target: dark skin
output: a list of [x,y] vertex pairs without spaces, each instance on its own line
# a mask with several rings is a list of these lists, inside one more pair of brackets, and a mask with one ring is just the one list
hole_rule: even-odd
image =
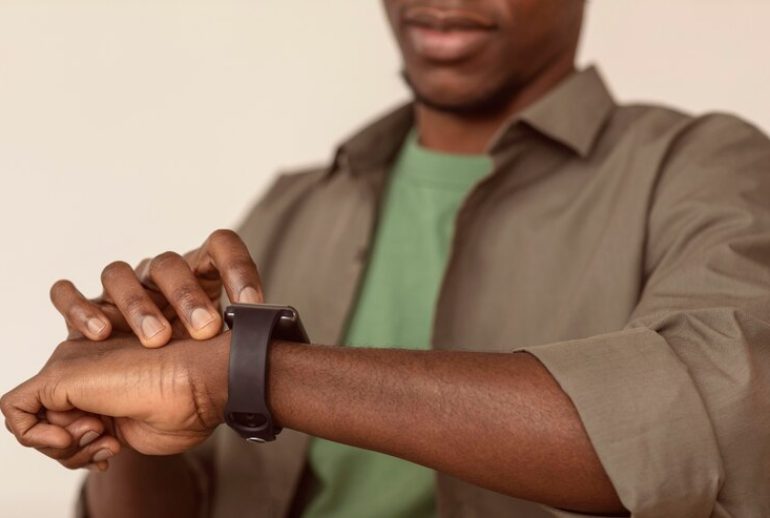
[[[228,231],[217,231],[199,249],[184,256],[165,253],[134,268],[115,262],[103,272],[104,296],[89,302],[66,280],[52,287],[52,300],[67,321],[71,339],[60,345],[42,372],[4,396],[0,404],[9,428],[23,444],[34,447],[71,468],[94,466],[86,489],[92,516],[191,516],[197,504],[192,477],[179,453],[202,441],[221,421],[227,390],[228,333],[222,334],[217,297],[223,287],[234,302],[262,302],[262,289],[257,269],[240,239]],[[591,444],[572,403],[543,366],[531,355],[345,348],[275,342],[270,351],[270,405],[279,424],[313,435],[398,456],[502,493],[563,508],[597,514],[621,514],[625,511]],[[427,2],[385,0],[385,6],[404,58],[405,74],[415,93],[418,129],[423,146],[455,153],[478,153],[486,147],[505,120],[544,94],[572,70],[582,14],[582,2],[555,0],[502,0]]]
[[582,23],[584,3],[580,0],[484,0],[480,1],[448,0],[419,1],[405,0],[384,0],[385,10],[403,59],[404,75],[416,98],[416,117],[422,146],[451,153],[483,153],[494,135],[508,119],[536,100],[572,72]]

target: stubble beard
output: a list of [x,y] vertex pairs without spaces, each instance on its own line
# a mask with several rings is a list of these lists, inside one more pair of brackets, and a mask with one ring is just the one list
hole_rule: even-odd
[[421,91],[411,79],[405,68],[401,68],[401,76],[416,102],[433,110],[448,114],[466,117],[486,117],[498,114],[506,108],[522,89],[522,82],[517,78],[513,78],[487,91],[479,91],[478,95],[453,102],[443,101]]

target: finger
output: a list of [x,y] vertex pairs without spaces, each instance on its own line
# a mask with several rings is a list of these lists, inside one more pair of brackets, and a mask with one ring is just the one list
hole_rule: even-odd
[[69,280],[59,280],[51,286],[50,297],[53,304],[66,321],[70,327],[78,331],[91,340],[103,340],[110,336],[112,327],[108,317],[94,304],[85,298],[79,290]]
[[256,304],[262,303],[264,299],[261,279],[257,268],[245,244],[237,234],[231,230],[221,229],[212,233],[201,248],[191,253],[188,258],[195,274],[203,277],[220,275],[228,297],[232,302]]
[[148,294],[159,308],[165,312],[169,307],[174,315],[173,308],[170,308],[169,303],[152,278],[150,272],[150,267],[154,258],[144,258],[134,269],[139,282],[146,288]]
[[157,287],[152,279],[150,275],[149,268],[153,258],[143,258],[140,262],[134,269],[136,275],[140,282],[145,288],[155,291],[159,291]]
[[63,427],[46,422],[40,415],[42,408],[37,391],[22,384],[20,387],[3,396],[0,400],[0,408],[6,420],[6,426],[21,444],[28,447],[43,448],[47,447],[61,449],[69,447],[73,441],[73,437]]
[[172,252],[167,252],[154,258],[149,265],[149,274],[151,279],[175,310],[191,337],[198,339],[207,339],[213,337],[222,329],[222,318],[201,286],[189,266],[181,256]]
[[160,310],[147,293],[145,289],[138,280],[134,271],[127,263],[121,261],[112,263],[105,268],[102,274],[102,281],[105,291],[124,317],[134,333],[140,340],[145,347],[159,347],[166,344],[171,337],[172,330],[171,326]]
[[63,427],[67,430],[73,439],[73,442],[66,448],[37,448],[40,452],[52,458],[59,460],[65,459],[71,457],[81,450],[97,441],[105,433],[104,424],[97,416],[77,410],[73,410],[68,412],[60,412],[46,411],[46,420],[52,424]]
[[[152,259],[145,258],[139,263],[135,269],[136,275],[139,281],[145,288],[147,293],[156,305],[162,311],[164,315],[172,324],[176,330],[178,322],[178,316],[175,309],[169,302],[160,290],[151,276],[150,271],[150,267]],[[182,324],[178,327],[184,332],[185,336],[189,335]],[[204,285],[204,292],[206,290]]]
[[92,464],[102,465],[106,469],[107,460],[120,453],[121,445],[114,436],[106,435],[101,437],[92,443],[78,450],[70,456],[58,460],[62,465],[70,469],[76,469],[86,467]]
[[70,434],[79,447],[83,447],[93,442],[106,431],[104,423],[100,417],[96,415],[78,410],[73,410],[65,412],[61,412],[48,410],[46,413],[46,420],[50,423],[55,425],[64,427]]
[[99,297],[93,301],[107,317],[111,323],[113,334],[116,332],[127,333],[133,333],[133,330],[124,317],[119,308],[116,307],[113,302],[107,302],[103,301],[104,297]]

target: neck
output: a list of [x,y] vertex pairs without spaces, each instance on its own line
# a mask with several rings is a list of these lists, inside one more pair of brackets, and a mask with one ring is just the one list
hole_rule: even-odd
[[564,78],[574,71],[574,64],[571,57],[544,70],[511,96],[501,109],[484,113],[455,113],[434,109],[418,102],[415,107],[415,118],[421,145],[426,148],[443,152],[461,154],[481,154],[487,151],[492,139],[506,122],[516,114],[535,102],[543,96]]

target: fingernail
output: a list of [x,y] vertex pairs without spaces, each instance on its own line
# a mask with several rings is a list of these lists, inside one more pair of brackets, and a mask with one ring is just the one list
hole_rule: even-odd
[[258,292],[254,287],[248,286],[242,289],[239,293],[238,302],[245,303],[256,304],[260,303],[260,297]]
[[215,318],[206,310],[202,308],[195,308],[191,314],[190,319],[192,326],[196,329],[202,329],[209,325]]
[[150,338],[154,336],[163,331],[164,327],[162,323],[155,317],[150,315],[151,316],[145,316],[142,320],[141,326],[143,334],[146,338]]
[[94,431],[87,431],[81,438],[79,442],[79,447],[83,447],[91,443],[98,438],[100,434]]
[[92,458],[92,463],[97,463],[106,460],[112,456],[113,454],[110,450],[106,449],[101,449],[94,454]]
[[101,319],[95,318],[89,318],[86,324],[88,329],[92,334],[97,335],[101,334],[104,329],[106,325]]

